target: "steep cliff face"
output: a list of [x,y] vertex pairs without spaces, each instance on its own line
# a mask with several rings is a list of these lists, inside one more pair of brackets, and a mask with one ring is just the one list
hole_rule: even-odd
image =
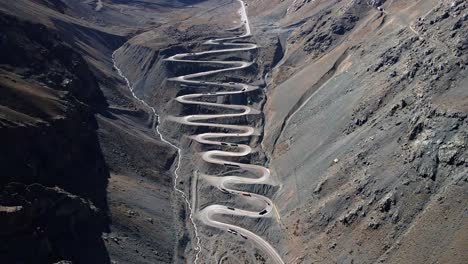
[[0,194],[0,222],[2,227],[0,234],[3,242],[0,247],[0,260],[4,263],[54,263],[65,259],[71,260],[75,263],[105,263],[109,262],[100,233],[106,221],[102,213],[89,201],[67,192],[57,187],[49,188],[39,184],[26,185],[17,182],[4,185]]
[[[258,17],[257,24],[265,32],[276,33],[277,29],[267,26],[266,20],[290,32],[285,45],[286,52],[281,64],[273,70],[268,89],[268,101],[265,107],[266,121],[264,147],[269,153],[271,168],[283,185],[276,196],[284,229],[278,244],[286,262],[313,263],[372,263],[376,262],[403,263],[451,262],[462,263],[467,254],[461,249],[466,242],[467,223],[466,219],[467,175],[466,145],[467,141],[467,72],[466,37],[468,32],[466,11],[468,7],[464,1],[314,1],[285,1],[274,8],[284,8],[280,19],[272,21],[270,16]],[[252,1],[252,11],[260,12],[262,3]],[[276,237],[278,231],[270,231],[269,236]]]
[[1,45],[2,49],[2,65],[13,68],[16,72],[24,75],[28,78],[48,85],[55,90],[59,90],[70,92],[75,98],[92,107],[106,106],[104,98],[98,86],[96,79],[89,69],[88,65],[79,53],[73,51],[71,47],[65,44],[57,32],[52,31],[41,24],[35,24],[25,21],[21,21],[14,17],[7,15],[0,16],[0,26],[2,29]]
[[[1,95],[0,100],[0,170],[3,174],[0,178],[1,204],[10,208],[2,211],[1,219],[10,224],[2,226],[2,246],[0,257],[2,262],[9,263],[21,261],[40,263],[48,263],[65,259],[79,262],[96,263],[105,263],[109,261],[107,254],[100,237],[101,232],[107,229],[107,208],[106,189],[109,173],[100,148],[96,131],[97,125],[94,115],[97,111],[107,108],[107,104],[95,78],[82,56],[64,43],[57,32],[42,25],[23,21],[8,15],[3,14],[0,18],[1,37],[0,42],[1,55],[0,78]],[[58,189],[49,189],[43,186],[53,187],[57,186],[83,198],[77,197]],[[90,247],[79,246],[82,242]],[[71,243],[63,243],[68,239]],[[28,250],[20,250],[24,246]]]
[[[61,41],[57,34],[41,25],[23,22],[8,16],[1,17],[2,38],[2,94],[1,103],[3,108],[1,137],[4,155],[1,156],[0,169],[5,173],[1,180],[3,184],[14,180],[28,183],[39,182],[49,185],[55,184],[73,192],[85,194],[101,206],[105,205],[105,197],[102,193],[107,179],[107,170],[102,157],[95,132],[96,128],[94,111],[106,108],[106,103],[94,76],[81,56]],[[95,191],[89,189],[87,185],[97,186]],[[96,190],[100,190],[100,195]]]

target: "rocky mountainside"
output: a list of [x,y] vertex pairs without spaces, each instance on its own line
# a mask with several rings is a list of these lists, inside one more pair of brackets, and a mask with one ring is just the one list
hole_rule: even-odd
[[[99,234],[107,228],[107,204],[106,189],[109,173],[100,148],[96,132],[97,124],[94,113],[108,107],[97,81],[83,57],[64,42],[56,31],[50,30],[42,25],[20,20],[10,15],[2,15],[0,19],[0,26],[2,34],[0,45],[2,50],[0,86],[2,90],[0,132],[1,149],[0,162],[2,194],[2,218],[6,223],[2,227],[2,235],[1,260],[6,263],[33,262],[42,263],[60,260],[64,258],[88,262],[94,259],[104,262],[108,258]],[[62,190],[84,197],[81,199]],[[82,243],[90,247],[77,247]],[[63,243],[67,238],[71,243]],[[19,250],[24,246],[28,250]],[[57,187],[49,188],[43,186]]]
[[175,97],[188,94],[217,92],[210,86],[181,84],[168,79],[172,77],[223,68],[207,61],[251,61],[250,67],[202,77],[203,82],[247,83],[261,88],[239,94],[202,97],[198,99],[219,104],[245,104],[259,111],[245,116],[213,119],[209,122],[252,126],[255,131],[253,136],[224,139],[235,144],[248,144],[252,149],[251,154],[231,161],[268,167],[272,175],[270,184],[229,186],[236,189],[268,197],[274,204],[268,218],[216,215],[216,220],[250,230],[273,246],[285,263],[465,263],[468,258],[468,173],[467,164],[468,116],[468,4],[461,0],[331,0],[244,0],[253,35],[233,42],[257,44],[258,48],[252,50],[186,56],[204,62],[194,63],[164,60],[172,55],[220,49],[206,41],[216,38],[238,36],[244,33],[237,0],[174,1],[164,0],[123,1],[119,0],[19,0],[0,2],[0,242],[0,263],[196,263],[273,263],[272,258],[251,239],[203,224],[198,213],[209,205],[218,204],[232,208],[259,211],[262,205],[248,202],[248,198],[221,191],[203,176],[242,173],[253,179],[257,176],[234,166],[217,166],[203,161],[201,153],[211,150],[226,150],[226,146],[209,146],[196,142],[192,136],[206,132],[226,133],[228,129],[185,125],[176,122],[174,117],[221,113],[216,106],[180,104]]
[[[285,55],[269,77],[268,100],[265,107],[266,123],[263,145],[268,154],[270,165],[283,187],[275,194],[284,228],[279,236],[276,232],[267,232],[277,240],[286,262],[309,263],[317,262],[326,263],[463,263],[467,257],[465,250],[468,232],[467,209],[467,119],[468,109],[467,50],[468,29],[467,4],[463,1],[296,1],[283,4],[281,16],[272,20],[269,14],[260,13],[257,22],[264,32],[276,27],[287,29],[285,40]],[[260,11],[262,2],[251,3]]]

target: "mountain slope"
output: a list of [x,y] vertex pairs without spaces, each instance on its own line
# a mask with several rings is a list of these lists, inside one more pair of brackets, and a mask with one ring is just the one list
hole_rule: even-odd
[[[276,197],[285,229],[277,248],[282,248],[286,261],[335,263],[341,262],[371,263],[377,261],[393,263],[425,263],[434,261],[460,263],[467,257],[462,248],[466,243],[467,223],[465,215],[467,189],[466,148],[467,111],[466,48],[467,25],[466,4],[462,1],[387,1],[381,6],[368,5],[367,1],[335,1],[328,4],[323,1],[309,1],[296,11],[289,9],[277,23],[289,25],[298,16],[311,15],[290,30],[286,43],[286,55],[271,75],[266,113],[265,139],[263,145],[270,153],[270,165],[283,185]],[[265,24],[266,18],[257,22]],[[252,5],[261,5],[253,0]]]

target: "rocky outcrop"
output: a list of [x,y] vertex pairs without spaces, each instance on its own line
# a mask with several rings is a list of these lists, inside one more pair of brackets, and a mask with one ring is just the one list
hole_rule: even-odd
[[71,194],[57,187],[49,188],[39,184],[26,185],[19,183],[12,183],[5,185],[0,193],[0,237],[2,242],[0,246],[0,262],[5,263],[52,263],[63,260],[68,260],[74,263],[105,263],[109,262],[103,250],[103,244],[99,233],[104,225],[105,218],[93,204],[77,196]]
[[2,55],[0,63],[13,68],[25,78],[39,82],[55,90],[68,92],[82,103],[84,103],[94,108],[105,107],[106,103],[96,79],[81,55],[72,49],[69,45],[65,44],[59,33],[41,24],[36,24],[20,20],[7,14],[0,16],[0,27],[1,31],[0,42],[1,51]]
[[87,108],[75,107],[62,118],[46,123],[40,123],[36,125],[20,126],[0,129],[0,142],[2,146],[0,158],[0,169],[2,173],[0,180],[0,186],[12,181],[17,181],[30,184],[36,182],[49,186],[59,186],[71,192],[90,199],[100,207],[106,208],[105,188],[107,184],[108,172],[103,159],[95,130],[96,126],[94,117]]
[[331,9],[320,10],[317,15],[313,16],[309,19],[296,30],[295,34],[292,34],[289,40],[291,44],[299,43],[302,47],[302,51],[310,55],[314,58],[335,47],[341,42],[345,35],[351,31],[357,24],[361,16],[363,16],[368,9],[368,7],[363,1],[355,1],[338,11],[338,14],[333,13]]

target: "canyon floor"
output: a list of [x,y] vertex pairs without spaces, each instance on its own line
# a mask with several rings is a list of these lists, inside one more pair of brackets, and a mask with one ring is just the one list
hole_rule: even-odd
[[308,1],[286,0],[21,0],[0,2],[0,263],[425,263],[466,263],[468,256],[468,52],[468,4],[462,0],[370,0],[316,0]]

